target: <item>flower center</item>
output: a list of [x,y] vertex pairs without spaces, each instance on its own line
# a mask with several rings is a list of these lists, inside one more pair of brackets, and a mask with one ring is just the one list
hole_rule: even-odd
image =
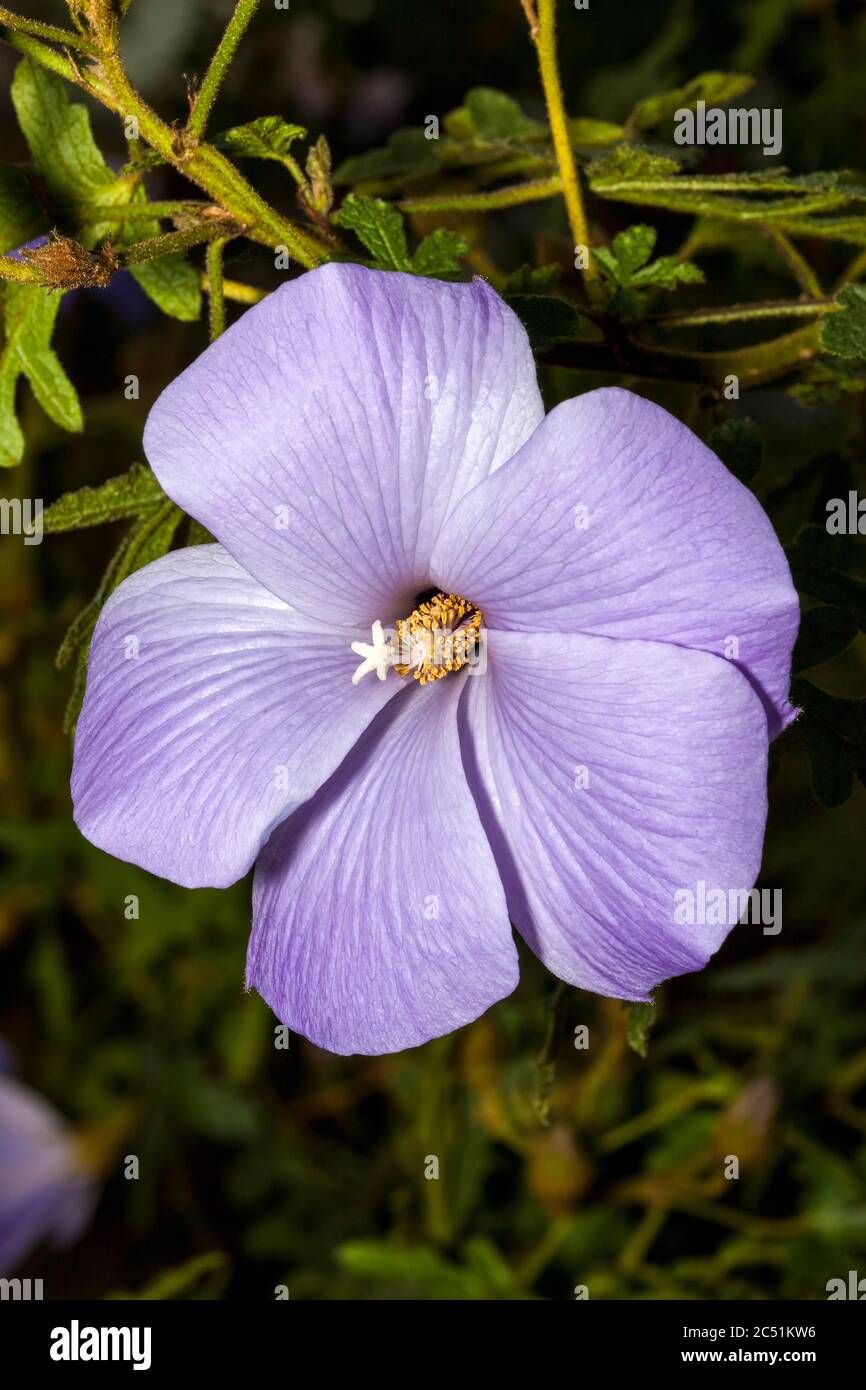
[[465,667],[476,660],[480,649],[482,613],[474,604],[458,595],[435,592],[432,596],[421,601],[407,617],[398,619],[393,630],[386,632],[379,620],[372,625],[372,644],[357,642],[351,644],[352,650],[363,659],[351,678],[356,685],[368,672],[375,670],[380,680],[384,680],[391,666],[401,678],[410,675],[422,685]]

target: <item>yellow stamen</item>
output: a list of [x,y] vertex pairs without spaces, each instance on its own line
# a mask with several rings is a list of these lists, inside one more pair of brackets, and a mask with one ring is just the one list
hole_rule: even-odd
[[479,636],[482,624],[482,613],[472,603],[457,595],[439,592],[427,601],[423,602],[407,617],[396,621],[396,640],[398,660],[393,668],[400,677],[410,675],[422,685],[460,669],[474,660],[479,647]]

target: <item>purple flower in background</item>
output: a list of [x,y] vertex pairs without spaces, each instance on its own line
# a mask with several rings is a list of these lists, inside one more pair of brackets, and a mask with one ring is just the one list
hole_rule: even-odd
[[162,393],[146,424],[145,451],[165,490],[220,541],[170,554],[127,579],[107,603],[95,632],[72,777],[77,824],[97,846],[186,886],[228,886],[257,862],[247,978],[288,1026],[337,1053],[383,1053],[418,1044],[470,1021],[517,985],[517,960],[510,920],[553,972],[569,983],[624,999],[642,999],[659,980],[702,967],[733,923],[677,921],[675,895],[700,883],[745,892],[758,872],[765,818],[767,742],[794,716],[786,695],[799,610],[783,553],[758,502],[687,428],[659,407],[621,389],[600,389],[559,405],[545,418],[527,338],[517,318],[484,282],[458,285],[334,264],[300,276],[251,310]]
[[59,1115],[44,1099],[0,1071],[0,1276],[6,1277],[33,1247],[47,1238],[59,1246],[71,1243],[78,1237],[90,1219],[96,1199],[96,1183],[86,1169],[83,1158]]

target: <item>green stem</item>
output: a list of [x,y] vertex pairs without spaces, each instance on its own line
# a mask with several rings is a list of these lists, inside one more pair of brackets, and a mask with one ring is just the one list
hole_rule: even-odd
[[194,102],[186,128],[187,136],[192,140],[200,139],[203,135],[212,109],[224,78],[240,42],[258,7],[260,0],[239,0],[211,61]]
[[765,224],[760,226],[761,232],[773,245],[787,265],[796,281],[804,292],[818,299],[822,297],[823,291],[818,278],[805,258],[781,230],[770,225]]
[[[223,279],[223,292],[225,300],[250,305],[257,304],[267,297],[268,291],[235,280]],[[201,280],[202,288],[207,291],[209,287],[208,275],[202,275]]]
[[12,257],[2,255],[0,259],[0,279],[4,279],[30,283],[39,283],[39,277],[36,271],[24,261],[20,261]]
[[[136,265],[202,244],[226,238],[227,227],[225,222],[215,222],[209,226],[204,223],[190,229],[168,233],[136,243],[124,248],[118,252],[119,263],[124,266]],[[234,235],[242,229],[234,228]]]
[[[558,66],[556,43],[556,0],[539,0],[537,11],[537,33],[531,31],[536,47],[552,138],[562,182],[562,188],[572,236],[575,247],[584,247],[590,252],[590,239],[564,105]],[[598,273],[590,253],[587,264],[582,273],[585,284],[589,285]]]
[[78,204],[75,212],[83,221],[99,224],[108,222],[151,221],[155,219],[175,217],[180,215],[200,213],[203,208],[214,207],[206,200],[188,199],[125,204],[118,206],[109,206],[98,204]]
[[329,259],[331,251],[318,237],[279,214],[267,204],[227,158],[212,146],[202,143],[189,144],[185,136],[168,126],[132,87],[118,54],[116,50],[104,54],[102,68],[108,92],[102,98],[111,109],[124,116],[136,116],[141,133],[150,145],[185,176],[202,188],[230,215],[246,227],[246,235],[271,249],[284,244],[292,256],[304,266],[313,267]]
[[87,81],[70,61],[35,38],[21,32],[9,32],[0,36],[5,42],[26,56],[31,58],[40,65],[78,86],[91,91],[102,99],[95,80],[90,76]]
[[206,257],[206,270],[209,301],[209,321],[210,341],[214,342],[224,331],[226,323],[224,279],[223,274],[223,256],[226,240],[220,237],[208,246]]
[[426,196],[402,200],[397,204],[401,211],[409,213],[423,213],[449,211],[485,211],[505,208],[558,196],[563,192],[562,179],[557,175],[548,179],[530,181],[483,193],[462,194],[456,193]]
[[98,50],[94,44],[77,32],[36,20],[31,20],[13,13],[4,6],[0,6],[0,25],[8,27],[11,31],[44,39],[61,44],[69,48],[78,50],[90,56],[98,56]]
[[664,349],[657,344],[628,339],[616,343],[600,344],[596,342],[562,342],[540,355],[543,363],[577,370],[632,375],[648,380],[707,383],[720,388],[732,374],[737,376],[744,390],[785,376],[813,358],[819,349],[818,325],[809,326],[750,347],[714,352],[680,352]]
[[694,327],[710,324],[722,324],[783,317],[812,317],[835,311],[837,306],[829,299],[806,301],[780,301],[757,304],[732,305],[725,308],[692,311],[681,313],[667,313],[649,316],[637,321],[641,326],[650,325],[661,328]]
[[866,248],[856,256],[843,273],[836,286],[837,290],[844,287],[847,284],[858,281],[866,272]]

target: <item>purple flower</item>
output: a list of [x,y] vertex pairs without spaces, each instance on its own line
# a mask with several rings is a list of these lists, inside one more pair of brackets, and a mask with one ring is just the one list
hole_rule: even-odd
[[72,781],[77,824],[97,846],[186,886],[231,884],[257,860],[247,978],[287,1025],[334,1052],[378,1054],[421,1043],[470,1021],[517,985],[517,960],[509,918],[552,971],[570,983],[625,999],[642,999],[659,980],[701,967],[733,924],[677,922],[674,895],[698,883],[746,891],[760,868],[768,740],[794,716],[786,698],[798,607],[784,556],[758,502],[687,428],[659,407],[621,389],[600,389],[561,404],[545,418],[528,342],[519,321],[483,281],[460,286],[333,263],[290,282],[249,312],[163,392],[146,423],[145,451],[165,490],[220,541],[167,555],[125,581],[105,607],[94,636]]
[[85,1167],[83,1158],[58,1114],[45,1100],[7,1075],[0,1073],[0,1276],[6,1277],[34,1245],[46,1239],[65,1246],[75,1240],[89,1221],[96,1199],[96,1183]]

